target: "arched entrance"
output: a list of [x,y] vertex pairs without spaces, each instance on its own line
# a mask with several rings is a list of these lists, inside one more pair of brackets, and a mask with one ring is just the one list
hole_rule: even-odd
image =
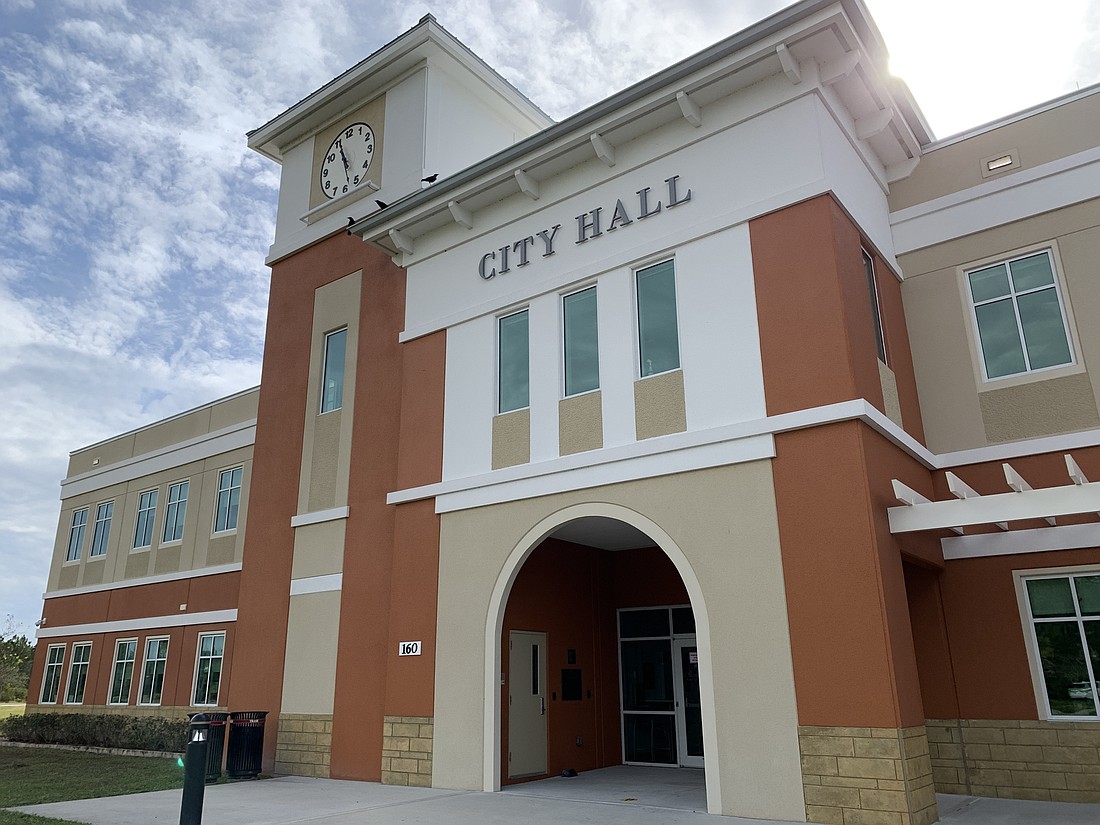
[[[486,790],[498,790],[506,782],[572,767],[584,769],[622,763],[703,765],[706,775],[708,811],[721,812],[713,681],[710,663],[710,623],[698,580],[684,553],[658,525],[630,508],[602,503],[569,506],[543,519],[522,537],[510,554],[497,579],[487,613],[485,692],[494,709],[486,708],[483,775]],[[523,753],[508,747],[510,730],[513,744],[523,743]]]

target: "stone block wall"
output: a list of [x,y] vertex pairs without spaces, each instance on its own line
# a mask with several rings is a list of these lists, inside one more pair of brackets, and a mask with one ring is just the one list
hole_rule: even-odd
[[280,714],[275,757],[275,774],[329,778],[332,734],[332,715],[314,714]]
[[1059,722],[1028,720],[942,720],[926,720],[933,775],[937,792],[980,796],[1075,802],[1100,802],[1100,722]]
[[382,763],[382,784],[431,787],[433,750],[433,717],[384,716]]
[[902,729],[799,726],[799,738],[807,821],[829,825],[927,825],[938,820],[928,743],[923,726]]
[[28,705],[26,711],[28,715],[37,713],[115,715],[154,717],[174,719],[187,718],[190,714],[200,712],[225,712],[225,708],[219,707],[154,706],[116,705],[85,705]]

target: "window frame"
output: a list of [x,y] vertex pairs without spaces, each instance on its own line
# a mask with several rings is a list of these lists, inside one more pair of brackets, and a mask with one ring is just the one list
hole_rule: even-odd
[[[57,704],[62,694],[61,687],[66,651],[66,643],[48,645],[39,697],[39,704]],[[52,698],[46,698],[47,687],[52,687]],[[55,651],[59,651],[58,661],[53,661],[53,655]],[[56,679],[51,683],[51,669],[56,675]]]
[[[66,553],[65,563],[75,563],[81,560],[89,512],[89,507],[85,505],[72,511],[69,536]],[[83,518],[78,524],[78,518],[81,514]]]
[[[497,416],[508,414],[531,408],[531,374],[530,363],[531,359],[530,306],[516,308],[495,316],[496,367],[495,372],[496,396],[494,404]],[[521,315],[527,316],[527,398],[525,404],[502,410],[502,368],[501,325],[505,320]]]
[[[101,502],[96,505],[96,513],[91,544],[89,552],[89,559],[106,557],[109,549],[110,534],[113,521],[114,499],[105,502]],[[101,513],[107,508],[106,518],[101,518]]]
[[[320,415],[337,411],[343,408],[343,398],[347,372],[347,346],[350,328],[346,325],[325,333],[322,343],[322,359],[320,397],[318,407]],[[344,334],[343,345],[343,361],[341,367],[338,398],[333,406],[327,406],[327,397],[326,388],[328,381],[329,359],[329,343],[333,337],[340,334]]]
[[[122,639],[116,639],[114,656],[112,662],[111,674],[106,701],[107,706],[125,706],[130,704],[130,697],[133,691],[134,675],[136,671],[138,639],[136,636]],[[130,664],[130,670],[126,683],[125,700],[119,701],[114,699],[116,677],[119,665]],[[120,647],[125,644],[133,644],[133,659],[124,660],[119,658]]]
[[[1080,345],[1063,275],[1064,270],[1056,241],[1051,240],[1004,252],[967,263],[957,268],[962,301],[967,308],[966,314],[972,358],[979,390],[1005,387],[1083,371],[1079,356]],[[1066,363],[1032,369],[1020,319],[1017,298],[1008,267],[1012,262],[1046,252],[1048,256],[1053,277],[1052,285],[1055,291],[1070,357]],[[985,357],[970,278],[969,274],[1004,263],[1009,274],[1010,292],[1008,296],[978,302],[983,305],[1007,298],[1011,300],[1021,348],[1027,370],[994,377],[988,377]],[[1044,286],[1024,293],[1029,294],[1051,288]]]
[[[214,522],[212,528],[212,536],[228,535],[235,533],[239,525],[241,510],[241,499],[243,495],[243,463],[218,471],[218,476],[214,506]],[[225,520],[226,526],[219,529],[219,524],[221,520],[223,494],[228,494],[228,500],[225,506]],[[235,489],[237,491],[236,506],[232,526],[229,525],[229,516],[234,506],[232,495]],[[240,479],[236,485],[232,485],[232,474],[240,470]],[[222,480],[226,475],[230,475],[230,484],[227,488],[222,486]]]
[[[138,690],[137,707],[162,707],[166,672],[170,646],[170,636],[152,636],[145,638],[143,653],[141,677]],[[160,689],[156,702],[144,701],[147,672],[150,664],[154,665],[159,662],[164,662],[160,674]],[[151,643],[158,643],[164,641],[163,658],[150,658],[149,653]]]
[[[634,363],[636,374],[636,380],[642,380],[672,373],[683,369],[681,332],[682,326],[680,315],[681,296],[678,287],[676,260],[675,256],[665,256],[658,259],[634,266],[632,270],[633,326],[636,349]],[[671,264],[674,302],[673,314],[676,324],[676,366],[659,371],[645,373],[643,367],[642,301],[639,286],[639,276],[647,271],[666,264]]]
[[[196,652],[194,674],[192,682],[191,701],[191,707],[217,707],[224,670],[226,632],[223,630],[199,633],[196,643]],[[218,677],[218,687],[215,692],[213,702],[198,702],[200,668],[204,658],[212,661],[216,658],[219,662]],[[223,647],[218,655],[203,656],[202,645],[204,638],[220,638]],[[205,698],[209,699],[209,678],[206,685],[206,694]]]
[[[573,289],[560,295],[561,331],[562,382],[561,387],[562,398],[572,398],[601,390],[599,334],[599,297],[598,284],[594,282]],[[596,374],[596,381],[594,386],[573,391],[569,391],[568,322],[567,300],[587,292],[592,292],[595,310]]]
[[[161,532],[161,546],[165,545],[181,543],[183,537],[189,493],[189,478],[168,484],[166,492],[165,515]],[[168,532],[170,524],[178,528],[178,537],[169,538]],[[183,492],[182,498],[172,501],[172,491],[182,488]]]
[[886,338],[885,324],[882,314],[881,299],[879,291],[877,273],[874,264],[874,255],[861,245],[861,257],[867,283],[868,293],[871,305],[871,318],[876,346],[876,354],[880,362],[886,366],[890,364]]
[[[135,525],[131,553],[151,550],[155,533],[155,522],[159,498],[159,487],[155,487],[138,492],[138,504],[135,516]],[[152,496],[152,507],[143,507],[142,503],[146,496]],[[149,540],[144,544],[138,544],[139,536],[146,532]],[[142,520],[148,512],[148,521]],[[147,528],[143,531],[143,525]]]
[[[72,643],[69,657],[70,661],[64,696],[64,705],[84,705],[83,701],[87,688],[87,682],[89,673],[92,648],[92,641],[81,641]],[[72,696],[73,688],[73,676],[80,667],[81,680],[79,687],[79,695],[75,700]],[[86,658],[78,662],[77,657],[78,651],[86,652]]]
[[1061,621],[1075,621],[1078,625],[1079,632],[1083,634],[1083,621],[1100,621],[1100,615],[1086,618],[1081,617],[1076,591],[1072,584],[1070,588],[1077,616],[1071,617],[1048,617],[1037,619],[1033,618],[1026,582],[1044,579],[1060,579],[1095,576],[1100,575],[1100,565],[1039,569],[1015,570],[1013,574],[1024,639],[1038,715],[1041,720],[1063,722],[1100,722],[1100,673],[1093,670],[1086,643],[1082,642],[1086,671],[1091,675],[1096,715],[1066,715],[1053,713],[1050,702],[1034,624]]

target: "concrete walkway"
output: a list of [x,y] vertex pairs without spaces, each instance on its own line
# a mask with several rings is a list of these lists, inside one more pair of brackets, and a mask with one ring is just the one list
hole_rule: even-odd
[[[676,771],[619,767],[585,773],[574,779],[557,778],[515,786],[499,794],[387,786],[371,783],[289,777],[212,786],[206,789],[203,825],[399,825],[514,825],[562,825],[569,822],[602,825],[752,825],[762,821],[736,817],[713,817],[698,811],[703,805],[701,771]],[[940,795],[940,820],[949,825],[1097,825],[1100,821],[1100,804],[1047,803]],[[150,825],[154,823],[178,823],[182,792],[178,790],[22,807],[14,810],[97,825]],[[650,777],[651,770],[659,771],[659,777]]]

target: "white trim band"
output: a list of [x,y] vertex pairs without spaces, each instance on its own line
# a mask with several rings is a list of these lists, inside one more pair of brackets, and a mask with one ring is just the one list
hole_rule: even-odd
[[238,610],[234,609],[220,610],[197,613],[150,617],[74,625],[38,628],[36,638],[53,638],[65,636],[84,636],[93,634],[118,633],[154,629],[180,627],[208,624],[222,624],[236,621]]
[[338,591],[342,591],[342,573],[331,574],[294,579],[290,583],[290,597],[308,594]]
[[143,586],[165,582],[183,580],[240,571],[243,565],[239,562],[172,573],[161,574],[113,582],[77,587],[61,590],[48,591],[41,596],[45,600],[62,597],[91,593],[108,591],[125,588]]
[[349,506],[345,506],[330,509],[299,514],[292,517],[290,523],[291,527],[294,528],[336,520],[347,519],[349,515]]

